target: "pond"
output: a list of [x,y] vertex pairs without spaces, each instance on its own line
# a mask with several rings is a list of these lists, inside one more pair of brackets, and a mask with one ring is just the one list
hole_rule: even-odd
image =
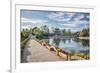
[[47,42],[52,45],[60,48],[64,50],[65,51],[72,53],[80,53],[89,54],[89,40],[81,40],[77,38],[50,38],[45,40],[47,41]]

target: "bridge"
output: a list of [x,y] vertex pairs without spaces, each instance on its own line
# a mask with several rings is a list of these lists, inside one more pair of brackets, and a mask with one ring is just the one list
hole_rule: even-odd
[[22,58],[23,62],[43,62],[47,61],[45,62],[50,61],[64,61],[64,59],[56,55],[57,54],[53,51],[48,50],[46,47],[41,45],[40,43],[33,39],[30,39],[27,43],[24,49],[23,56],[23,60]]

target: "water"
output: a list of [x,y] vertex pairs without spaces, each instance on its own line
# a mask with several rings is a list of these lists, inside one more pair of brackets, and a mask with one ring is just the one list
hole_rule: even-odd
[[69,52],[70,53],[82,53],[89,54],[89,40],[81,40],[77,38],[51,38],[47,39],[48,43],[55,46],[60,48],[64,50],[65,51]]

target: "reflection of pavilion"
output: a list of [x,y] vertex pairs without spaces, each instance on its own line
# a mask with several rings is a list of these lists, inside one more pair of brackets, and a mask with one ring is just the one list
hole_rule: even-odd
[[71,41],[71,38],[68,38],[68,43],[72,42]]

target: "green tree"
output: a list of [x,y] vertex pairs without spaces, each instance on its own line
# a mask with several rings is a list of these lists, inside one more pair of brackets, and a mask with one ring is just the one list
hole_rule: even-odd
[[49,29],[48,26],[44,25],[45,26],[41,26],[42,31],[45,33],[49,33]]
[[37,38],[41,39],[43,36],[43,31],[41,31],[38,27],[34,27],[32,30],[32,34],[36,36]]
[[80,36],[89,36],[89,28],[87,28],[83,29],[80,33]]
[[56,35],[60,35],[60,31],[61,32],[59,28],[55,28],[54,32]]
[[71,36],[71,29],[68,29],[68,36]]
[[64,35],[66,35],[66,30],[64,28],[62,31],[62,35],[66,36]]
[[30,30],[28,29],[23,29],[21,32],[21,41],[22,41],[27,38],[28,38]]

